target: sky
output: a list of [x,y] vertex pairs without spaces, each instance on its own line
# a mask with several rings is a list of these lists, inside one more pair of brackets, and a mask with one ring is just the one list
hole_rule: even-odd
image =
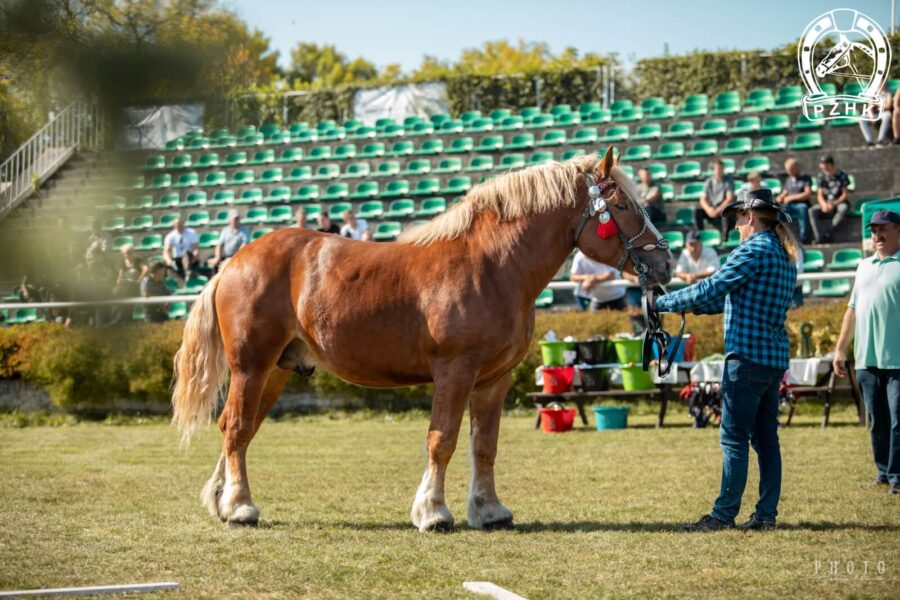
[[891,17],[891,0],[745,0],[741,1],[721,0],[666,1],[658,0],[518,0],[512,3],[487,0],[400,1],[394,0],[225,0],[224,4],[271,39],[271,45],[281,53],[280,64],[287,68],[291,49],[300,41],[332,44],[351,59],[360,56],[381,67],[398,62],[406,73],[417,67],[425,54],[456,61],[462,50],[495,40],[546,42],[555,54],[572,45],[581,52],[618,53],[626,69],[638,59],[663,55],[666,43],[670,54],[683,54],[693,50],[772,49],[799,38],[808,23],[821,14],[835,8],[852,8],[867,14],[889,32]]

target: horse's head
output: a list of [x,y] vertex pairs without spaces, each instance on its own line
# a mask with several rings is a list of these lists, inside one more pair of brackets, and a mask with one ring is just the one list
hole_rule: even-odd
[[665,284],[671,279],[675,261],[668,247],[668,242],[653,225],[639,202],[639,193],[634,183],[617,165],[618,160],[614,161],[611,146],[602,159],[585,174],[586,186],[578,188],[586,195],[577,204],[583,208],[577,227],[574,240],[577,248],[590,258],[638,275],[643,271],[648,285]]

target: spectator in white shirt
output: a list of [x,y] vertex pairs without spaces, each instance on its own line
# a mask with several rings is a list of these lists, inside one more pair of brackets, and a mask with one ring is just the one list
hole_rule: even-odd
[[199,236],[193,228],[185,227],[185,220],[184,215],[180,215],[173,225],[173,229],[164,237],[163,252],[163,258],[167,267],[175,271],[184,281],[189,278],[194,265],[199,247]]
[[715,250],[704,246],[697,231],[690,231],[686,237],[685,247],[682,251],[676,267],[676,276],[688,284],[692,284],[713,274],[720,268],[719,258]]
[[356,240],[363,240],[363,235],[368,229],[368,223],[363,219],[358,219],[352,210],[347,210],[343,216],[345,224],[341,227],[340,234],[341,236],[350,238]]
[[615,309],[620,310],[626,308],[626,286],[604,286],[604,282],[621,279],[621,275],[614,267],[595,261],[578,251],[573,260],[570,275],[570,280],[579,284],[575,291],[575,296],[582,308],[588,308],[592,311],[604,309]]

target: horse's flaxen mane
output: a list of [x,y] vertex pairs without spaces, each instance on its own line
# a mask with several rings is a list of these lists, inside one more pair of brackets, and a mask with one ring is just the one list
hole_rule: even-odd
[[398,239],[400,243],[422,246],[441,240],[449,240],[461,237],[471,228],[474,218],[479,212],[490,211],[497,214],[501,222],[514,220],[525,216],[546,212],[561,206],[573,206],[576,201],[577,175],[589,169],[599,160],[594,154],[574,158],[562,163],[549,163],[511,172],[486,181],[474,187],[459,204],[453,206],[443,214],[420,226],[405,231]]

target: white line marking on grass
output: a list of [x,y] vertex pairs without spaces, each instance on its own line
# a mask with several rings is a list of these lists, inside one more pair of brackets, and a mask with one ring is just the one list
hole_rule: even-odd
[[463,582],[464,589],[474,593],[486,595],[498,600],[526,600],[525,598],[498,586],[490,582]]
[[116,585],[62,588],[54,588],[11,591],[0,591],[0,598],[30,597],[39,596],[66,596],[133,593],[153,592],[179,589],[179,584],[174,582],[160,582],[158,583],[148,583]]

